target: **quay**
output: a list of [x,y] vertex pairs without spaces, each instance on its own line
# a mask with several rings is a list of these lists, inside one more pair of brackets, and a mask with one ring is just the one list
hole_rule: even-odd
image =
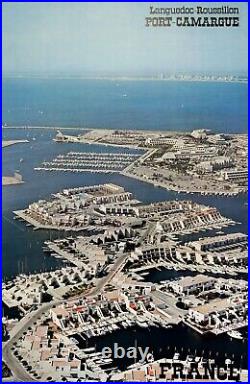
[[44,229],[53,230],[58,230],[58,229],[66,231],[81,231],[85,230],[87,231],[91,231],[95,229],[95,227],[90,225],[86,226],[78,227],[72,227],[60,225],[61,226],[55,225],[51,225],[43,223],[40,222],[32,217],[31,216],[27,211],[28,210],[16,210],[12,212],[14,213],[16,218],[21,219],[21,221],[24,221],[28,223],[34,227],[34,230]]
[[25,139],[23,140],[2,140],[2,148],[3,148],[13,145],[21,143],[27,143],[30,141]]
[[[209,190],[208,189],[204,190],[196,188],[192,188],[192,186],[188,187],[182,187],[184,186],[179,187],[170,182],[157,180],[152,179],[145,174],[141,176],[133,171],[135,170],[131,167],[127,168],[122,171],[120,171],[121,174],[127,177],[133,178],[140,181],[154,185],[155,187],[159,187],[179,193],[185,193],[198,194],[210,196],[214,195],[223,196],[236,196],[242,193],[245,193],[245,190],[226,191],[216,190],[217,189]],[[138,166],[137,171],[140,171],[140,173],[144,173],[143,172]]]
[[17,172],[15,172],[14,176],[2,176],[2,186],[15,185],[23,184],[24,182],[21,175]]
[[81,172],[98,173],[104,173],[108,174],[117,173],[117,171],[112,169],[102,169],[100,170],[92,168],[80,168],[82,169],[76,168],[64,168],[46,167],[35,167],[34,170],[41,171],[54,171],[59,172],[57,171],[70,172],[77,173]]
[[69,152],[64,155],[59,155],[51,161],[44,161],[40,167],[36,167],[35,170],[57,171],[86,172],[94,172],[92,171],[108,173],[119,171],[125,168],[129,165],[135,163],[141,155],[137,154],[124,153],[84,152]]

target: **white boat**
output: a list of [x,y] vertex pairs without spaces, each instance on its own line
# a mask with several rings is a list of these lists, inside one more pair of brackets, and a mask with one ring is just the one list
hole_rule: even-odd
[[241,340],[243,339],[243,337],[239,331],[232,330],[232,331],[227,332],[228,335],[232,338],[233,338]]
[[179,353],[175,353],[173,357],[173,361],[176,360],[180,360],[180,354]]
[[95,348],[94,347],[91,347],[83,349],[83,352],[88,353],[90,353],[95,352]]
[[142,275],[141,276],[145,277],[146,276],[150,273],[148,272],[144,272],[140,274]]
[[140,362],[136,363],[135,363],[129,366],[128,367],[129,371],[131,369],[136,369],[141,367],[142,365],[142,363],[138,363]]
[[78,345],[80,343],[73,337],[70,338],[70,339],[74,344]]
[[146,321],[145,322],[146,318],[145,320],[141,318],[138,318],[136,322],[136,324],[140,327],[144,328],[148,328],[148,325]]

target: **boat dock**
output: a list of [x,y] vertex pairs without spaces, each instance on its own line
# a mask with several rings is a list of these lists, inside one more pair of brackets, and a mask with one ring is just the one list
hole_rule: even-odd
[[56,171],[84,172],[98,172],[111,173],[121,171],[126,168],[131,164],[132,164],[140,158],[141,154],[120,153],[116,153],[74,152],[69,152],[64,155],[59,155],[51,161],[44,161],[41,166],[35,168],[35,170]]

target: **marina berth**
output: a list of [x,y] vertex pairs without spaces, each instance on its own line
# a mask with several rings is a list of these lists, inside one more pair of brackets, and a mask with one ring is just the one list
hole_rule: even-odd
[[[88,186],[74,183],[75,187],[61,187],[48,197],[30,201],[24,210],[14,211],[17,226],[33,233],[32,229],[46,229],[47,237],[43,238],[41,247],[45,258],[64,263],[60,268],[47,272],[20,275],[3,283],[3,300],[6,311],[17,311],[21,321],[9,319],[7,314],[3,322],[5,331],[11,338],[11,353],[23,358],[29,368],[26,372],[35,372],[43,380],[48,379],[58,381],[65,377],[80,381],[97,380],[108,380],[118,374],[124,377],[153,379],[144,368],[147,364],[139,364],[132,361],[121,369],[112,357],[103,357],[100,349],[101,343],[124,335],[134,339],[136,335],[155,337],[149,363],[154,364],[154,354],[158,356],[161,340],[157,338],[158,332],[170,341],[163,356],[173,355],[173,361],[202,362],[197,351],[188,352],[172,346],[177,334],[182,334],[185,341],[196,331],[200,346],[208,342],[203,335],[210,334],[213,349],[216,338],[223,334],[233,347],[236,342],[241,351],[246,340],[248,285],[246,278],[247,270],[248,236],[243,232],[239,232],[240,224],[225,215],[226,209],[221,210],[201,198],[198,204],[194,196],[165,199],[161,190],[156,200],[144,201],[143,190],[137,189],[134,194],[120,185],[112,183],[94,184]],[[118,137],[122,145],[130,145],[133,139],[144,149],[143,154],[118,153],[114,154],[90,152],[69,152],[45,163],[47,169],[80,172],[119,172],[151,183],[151,169],[157,183],[167,185],[173,181],[170,168],[183,177],[183,184],[178,180],[176,187],[179,192],[187,189],[190,172],[195,172],[200,181],[207,178],[212,187],[218,176],[223,187],[228,183],[217,174],[231,169],[238,161],[244,169],[245,153],[237,159],[231,152],[229,157],[224,153],[230,140],[231,146],[244,147],[244,138],[235,140],[225,137],[214,137],[211,132],[200,130],[189,135],[165,135],[157,133],[144,137],[138,132],[108,132],[104,137],[97,132],[89,133],[88,140],[96,139],[104,145],[109,144]],[[237,194],[244,185],[234,185],[232,189],[218,193]],[[71,137],[61,141],[60,145],[69,141],[73,146],[75,138]],[[187,161],[194,170],[184,168]],[[20,330],[15,339],[15,330]],[[203,167],[197,167],[199,160]]]
[[[247,192],[247,139],[241,136],[217,134],[205,129],[194,130],[191,134],[186,134],[174,132],[143,132],[137,131],[101,130],[93,129],[80,136],[71,136],[61,133],[57,134],[55,141],[62,143],[67,142],[76,143],[98,143],[98,145],[124,147],[143,150],[143,153],[129,153],[69,152],[63,155],[59,155],[51,161],[45,161],[34,169],[39,171],[64,172],[70,172],[117,173],[177,192],[195,193],[205,195],[215,195],[234,196]],[[232,151],[228,157],[228,146]]]

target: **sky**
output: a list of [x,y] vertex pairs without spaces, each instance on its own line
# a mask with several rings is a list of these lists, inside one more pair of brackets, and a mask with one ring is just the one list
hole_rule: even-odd
[[[247,71],[247,2],[228,2],[222,3],[210,2],[146,3],[148,2],[122,3],[21,3],[10,2],[2,4],[3,73],[23,73],[30,72],[35,73],[46,72],[50,73],[87,74],[133,74],[191,72],[221,72],[234,73]],[[240,8],[240,27],[230,28],[178,28],[174,26],[163,28],[145,28],[145,17],[149,16],[149,5],[164,7],[200,6],[213,7],[227,5]]]

